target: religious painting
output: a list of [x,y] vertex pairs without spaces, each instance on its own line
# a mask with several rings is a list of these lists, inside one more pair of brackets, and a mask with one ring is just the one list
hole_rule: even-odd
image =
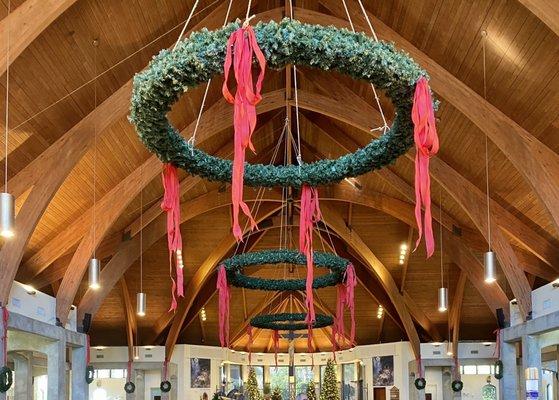
[[394,360],[393,356],[377,356],[373,358],[373,386],[383,387],[388,386],[394,386]]
[[191,369],[190,373],[191,375],[191,388],[210,388],[211,374],[211,359],[191,358],[190,363]]

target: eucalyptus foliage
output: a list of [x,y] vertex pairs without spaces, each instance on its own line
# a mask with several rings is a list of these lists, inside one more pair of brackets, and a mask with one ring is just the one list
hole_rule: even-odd
[[[254,27],[258,43],[266,58],[269,67],[279,69],[289,64],[311,67],[323,70],[334,70],[357,79],[374,83],[378,89],[384,90],[395,106],[396,114],[392,127],[386,133],[355,152],[333,160],[325,159],[299,166],[289,165],[280,166],[256,164],[245,164],[244,184],[262,187],[286,186],[299,187],[305,183],[314,186],[338,182],[345,178],[358,176],[389,164],[407,151],[413,143],[413,127],[411,112],[416,81],[427,74],[406,53],[397,50],[392,43],[377,41],[363,34],[329,26],[311,25],[287,18],[279,22],[260,22]],[[214,32],[206,29],[192,33],[188,39],[181,42],[174,51],[164,49],[153,59],[148,68],[134,77],[130,121],[135,124],[138,135],[148,149],[159,157],[162,162],[174,164],[192,174],[216,181],[230,182],[232,173],[232,162],[209,155],[186,141],[170,123],[166,116],[171,107],[186,90],[207,81],[215,75],[222,74],[227,40],[233,31],[240,27],[238,21]]]
[[[266,265],[288,264],[306,266],[306,256],[298,251],[290,249],[273,249],[267,250],[237,254],[223,261],[220,265],[224,266],[227,272],[227,282],[233,286],[259,290],[273,291],[306,290],[306,279],[271,279],[254,277],[245,275],[243,272],[246,267]],[[348,260],[331,253],[327,253],[315,251],[313,254],[313,262],[315,267],[322,268],[329,268],[329,273],[318,276],[313,279],[313,288],[317,289],[329,286],[334,286],[343,281],[346,268],[350,264]]]
[[[251,319],[250,323],[252,327],[263,329],[294,331],[307,329],[308,325],[305,321],[307,314],[305,313],[278,313],[276,314],[265,314],[256,316]],[[316,318],[315,322],[312,326],[313,329],[322,328],[333,325],[333,317],[331,316],[320,314],[316,314]]]

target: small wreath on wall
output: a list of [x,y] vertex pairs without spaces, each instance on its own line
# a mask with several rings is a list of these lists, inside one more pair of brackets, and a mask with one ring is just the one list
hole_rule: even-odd
[[[283,330],[292,331],[303,330],[308,328],[308,324],[306,320],[307,313],[280,313],[278,314],[266,314],[253,317],[250,322],[252,327],[263,329],[269,329],[279,331]],[[313,329],[322,328],[333,325],[334,320],[332,316],[320,314],[316,314],[316,320],[312,327]]]
[[9,367],[5,366],[1,368],[0,369],[0,393],[4,393],[8,391],[11,387],[13,383],[13,373],[12,371]]
[[502,379],[503,377],[503,363],[501,360],[497,360],[494,365],[494,377],[498,380]]
[[171,383],[170,382],[166,380],[167,381],[162,381],[160,384],[160,388],[161,392],[166,393],[170,391],[172,387]]
[[451,383],[451,387],[454,392],[458,392],[462,391],[463,387],[464,386],[462,381],[460,380],[455,380]]
[[86,382],[88,385],[92,383],[94,379],[94,373],[95,371],[93,366],[91,365],[87,365],[86,370],[85,378]]
[[[392,127],[379,138],[371,141],[367,146],[352,153],[333,160],[326,159],[307,164],[282,166],[255,164],[245,164],[244,183],[249,186],[273,187],[278,186],[300,187],[304,184],[315,186],[338,182],[345,178],[357,176],[390,164],[407,151],[413,143],[413,127],[411,113],[416,82],[427,74],[408,55],[395,49],[393,44],[374,40],[366,35],[332,27],[305,24],[287,18],[278,23],[273,21],[257,24],[254,29],[258,43],[270,67],[279,69],[288,64],[302,65],[327,70],[332,69],[355,78],[373,83],[380,89],[384,89],[394,105],[396,112]],[[232,23],[222,29],[213,31],[203,30],[193,33],[187,40],[180,42],[175,51],[163,50],[155,57],[146,70],[136,75],[134,79],[130,120],[136,127],[139,137],[150,151],[156,154],[162,161],[182,168],[188,172],[214,181],[231,182],[233,162],[210,155],[188,143],[170,123],[166,115],[183,92],[200,84],[223,72],[227,41],[233,31],[239,27],[239,23]]]
[[134,383],[132,382],[126,382],[124,386],[124,389],[126,393],[130,394],[135,392],[135,388],[136,388]]
[[425,389],[426,385],[426,379],[422,377],[415,379],[414,384],[416,388],[416,389],[421,390]]
[[[268,279],[248,276],[243,274],[244,268],[252,266],[274,264],[289,264],[306,266],[307,261],[305,255],[296,250],[286,249],[274,249],[255,252],[241,253],[225,260],[220,263],[220,267],[223,266],[227,272],[227,279],[230,284],[236,287],[259,290],[274,291],[305,290],[306,286],[306,279]],[[316,267],[329,269],[329,273],[317,277],[313,279],[313,288],[317,289],[329,286],[334,286],[343,281],[345,272],[350,263],[349,261],[334,254],[315,251],[313,254],[313,262]]]

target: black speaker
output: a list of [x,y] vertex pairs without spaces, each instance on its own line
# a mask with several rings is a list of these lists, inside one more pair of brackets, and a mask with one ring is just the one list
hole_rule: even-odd
[[506,328],[506,323],[505,316],[504,312],[502,308],[497,308],[499,309],[496,309],[497,320],[499,329],[503,329]]
[[88,334],[91,327],[91,314],[89,313],[85,313],[82,323],[83,324],[82,329],[83,333]]

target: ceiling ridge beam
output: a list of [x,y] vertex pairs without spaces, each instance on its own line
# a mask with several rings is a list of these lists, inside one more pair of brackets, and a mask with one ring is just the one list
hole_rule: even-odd
[[559,36],[559,3],[554,0],[519,0],[520,3],[524,5],[527,9],[539,19],[552,30],[555,34]]

